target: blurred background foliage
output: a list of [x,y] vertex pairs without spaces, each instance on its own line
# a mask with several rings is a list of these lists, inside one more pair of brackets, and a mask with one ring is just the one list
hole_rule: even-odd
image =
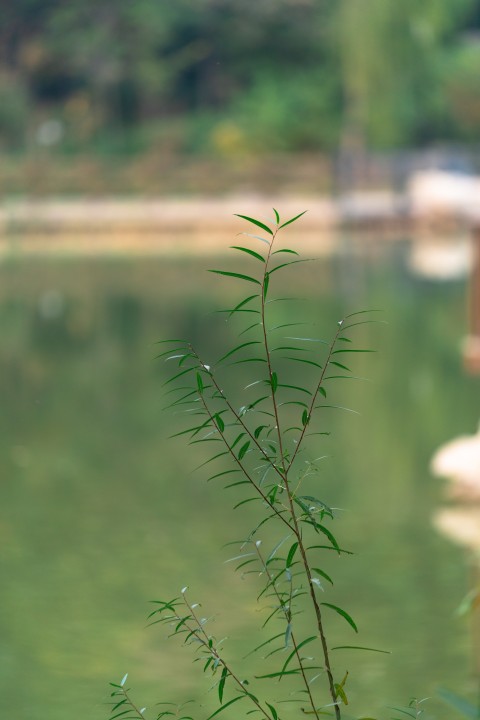
[[480,85],[477,80],[480,60],[480,2],[476,0],[402,0],[241,0],[137,0],[133,3],[128,0],[20,0],[0,6],[0,153],[24,157],[41,150],[46,154],[107,156],[154,155],[159,157],[217,155],[227,162],[236,162],[239,157],[286,153],[329,153],[354,147],[381,149],[423,147],[436,143],[475,143],[480,111]]

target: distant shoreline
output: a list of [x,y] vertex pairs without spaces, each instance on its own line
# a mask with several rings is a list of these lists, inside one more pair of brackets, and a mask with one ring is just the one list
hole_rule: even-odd
[[80,199],[22,200],[4,201],[0,208],[0,254],[63,254],[98,255],[102,254],[155,255],[212,254],[223,251],[239,232],[255,233],[255,228],[234,215],[240,213],[274,223],[272,207],[278,208],[284,221],[307,209],[306,214],[292,230],[303,250],[318,255],[330,254],[336,247],[339,235],[349,232],[380,238],[386,243],[407,237],[454,237],[469,231],[472,219],[463,214],[449,212],[413,211],[406,196],[387,192],[369,192],[333,199],[325,197],[306,196],[289,198],[234,195],[224,198],[164,198],[156,200],[137,200],[118,198],[99,200]]

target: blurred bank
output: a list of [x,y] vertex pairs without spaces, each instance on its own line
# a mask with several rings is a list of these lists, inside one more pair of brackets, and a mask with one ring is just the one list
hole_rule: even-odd
[[[246,0],[224,3],[213,0],[179,0],[175,3],[115,0],[64,3],[22,0],[3,4],[0,13],[2,52],[0,59],[0,191],[5,194],[223,193],[227,190],[320,192],[352,184],[397,182],[408,153],[450,147],[449,166],[466,172],[478,166],[480,111],[478,75],[480,64],[480,9],[476,0],[428,0],[397,3],[392,0],[343,0],[321,3],[310,0]],[[364,159],[370,152],[383,153],[373,177],[364,177]],[[385,162],[396,169],[385,174]]]

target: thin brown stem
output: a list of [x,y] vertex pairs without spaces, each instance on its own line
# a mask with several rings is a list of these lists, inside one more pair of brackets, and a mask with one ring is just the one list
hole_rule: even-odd
[[[277,230],[273,235],[266,261],[262,285],[261,310],[261,317],[265,351],[271,388],[272,404],[276,421],[279,449],[281,460],[283,482],[287,493],[291,518],[294,528],[295,535],[298,541],[303,563],[309,586],[309,591],[313,606],[322,647],[330,694],[334,707],[336,720],[340,720],[341,714],[337,701],[327,642],[324,630],[320,606],[317,600],[312,580],[312,575],[302,538],[294,505],[293,496],[289,484],[288,473],[297,454],[305,433],[306,425],[302,431],[297,446],[287,466],[283,449],[283,442],[275,390],[273,380],[273,372],[268,341],[265,318],[265,286],[269,262]],[[310,416],[317,397],[335,344],[343,323],[340,323],[332,343],[316,389],[312,397],[309,413]]]
[[[211,369],[207,371],[215,388],[220,395],[240,426],[246,433],[253,442],[264,458],[283,481],[283,476],[280,469],[273,463],[265,450],[234,408],[231,404],[216,380]],[[206,367],[192,346],[190,348],[204,369]]]
[[333,339],[329,347],[329,351],[316,388],[313,394],[308,413],[308,423],[304,425],[298,440],[287,469],[289,471],[298,453],[306,432],[306,430],[310,421],[318,395],[324,379],[326,371],[330,361],[332,353],[343,325],[343,320],[339,322],[339,326]]
[[[196,615],[193,606],[191,606],[184,595],[183,596],[184,601],[191,615],[201,633],[204,637],[204,639],[200,638],[197,633],[186,623],[184,623],[185,628],[192,632],[207,650],[226,670],[228,674],[234,681],[241,691],[254,703],[257,708],[267,720],[272,720],[271,715],[265,710],[257,699],[246,689],[245,685],[231,669],[224,659],[220,655],[215,647],[210,645],[209,642],[210,638],[206,632],[202,624]],[[182,618],[179,617],[176,619],[180,620]]]
[[[299,667],[301,673],[312,710],[315,717],[319,720],[319,717],[312,694],[310,685],[308,681],[301,657],[298,648],[294,632],[292,631],[290,635]],[[284,613],[287,623],[291,622],[291,594],[290,597],[290,609],[286,608],[278,591],[275,583],[260,551],[257,543],[254,543],[256,551],[264,571],[273,589],[279,603]]]
[[225,446],[234,460],[235,462],[256,491],[267,505],[282,521],[292,532],[294,530],[289,522],[269,499],[256,482],[239,459],[233,450],[223,432],[220,428],[208,406],[202,393],[199,393],[200,399],[212,423],[223,440]]
[[131,699],[128,693],[128,691],[123,688],[122,687],[122,691],[125,698],[132,709],[136,712],[138,716],[141,720],[145,720],[145,716],[142,712]]
[[271,241],[266,259],[264,272],[261,289],[261,321],[265,354],[267,362],[268,371],[272,400],[272,405],[274,412],[278,442],[278,447],[280,455],[280,461],[284,477],[286,469],[283,447],[283,439],[281,430],[278,406],[276,399],[276,389],[273,382],[273,371],[267,333],[265,311],[266,284],[268,275],[268,264],[270,259],[273,246],[278,230],[276,230]]

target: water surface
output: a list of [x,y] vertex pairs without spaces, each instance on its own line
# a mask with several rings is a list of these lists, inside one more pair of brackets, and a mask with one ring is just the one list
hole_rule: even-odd
[[[1,486],[0,494],[1,582],[0,715],[18,720],[97,720],[107,717],[107,683],[128,672],[140,704],[199,697],[205,708],[197,717],[206,717],[214,699],[189,652],[157,628],[144,628],[149,599],[173,596],[186,584],[208,614],[217,614],[218,633],[231,636],[229,653],[242,655],[255,641],[259,618],[252,591],[256,580],[233,575],[223,543],[243,537],[255,521],[255,509],[230,511],[231,500],[200,473],[192,473],[204,450],[186,449],[182,440],[167,440],[176,419],[161,410],[165,365],[153,360],[155,339],[190,336],[210,358],[228,346],[235,328],[213,311],[240,298],[243,287],[205,273],[205,260],[30,260],[12,259],[1,266],[0,300]],[[328,454],[317,492],[332,505],[343,509],[334,528],[341,543],[358,553],[352,558],[324,560],[337,582],[330,601],[345,605],[358,622],[361,644],[392,650],[392,655],[345,655],[337,660],[339,674],[348,670],[353,714],[392,716],[385,706],[403,704],[413,697],[430,696],[428,715],[441,719],[451,717],[450,711],[434,698],[439,685],[467,694],[472,692],[469,625],[454,614],[469,586],[464,553],[436,534],[430,520],[441,499],[441,484],[429,476],[428,462],[436,447],[459,434],[473,432],[478,420],[478,381],[464,376],[458,347],[464,330],[465,289],[462,283],[436,285],[408,276],[400,247],[373,260],[335,258],[299,268],[283,283],[282,292],[301,292],[310,298],[310,313],[324,337],[330,336],[343,312],[364,307],[380,308],[388,326],[367,326],[358,332],[362,343],[380,350],[375,356],[360,357],[355,369],[374,380],[339,389],[339,397],[362,415],[331,415],[331,436],[318,451]],[[341,619],[329,618],[337,645],[359,641]]]

